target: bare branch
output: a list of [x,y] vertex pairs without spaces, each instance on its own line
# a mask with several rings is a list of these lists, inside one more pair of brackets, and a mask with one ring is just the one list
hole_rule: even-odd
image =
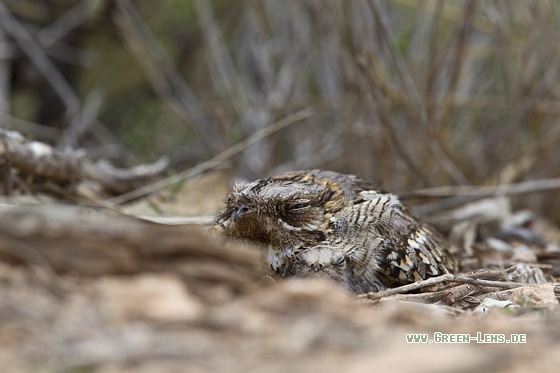
[[187,83],[175,67],[163,48],[152,33],[131,1],[127,0],[117,0],[119,13],[114,13],[114,20],[124,39],[148,76],[158,95],[182,117],[188,120],[198,130],[204,141],[214,153],[224,148],[217,134],[217,125],[206,116],[202,110],[195,95]]
[[[388,17],[378,0],[370,0],[368,3],[374,15],[386,45],[397,68],[397,71],[407,93],[416,109],[420,123],[423,128],[428,128],[428,123],[427,112],[424,104],[410,72],[402,57],[398,54],[395,48],[395,41],[388,23]],[[427,130],[422,132],[427,138],[427,144],[435,159],[452,178],[460,184],[469,184],[468,180],[461,171],[443,151],[439,143],[433,137],[429,136]]]
[[[83,109],[80,114],[71,121],[64,134],[62,141],[63,144],[72,148],[78,148],[80,137],[84,135],[92,126],[96,124],[99,112],[103,103],[103,97],[100,91],[91,91],[86,98]],[[96,131],[90,131],[94,133]]]
[[469,284],[489,287],[493,287],[509,289],[525,286],[527,284],[523,284],[508,282],[494,281],[475,279],[464,276],[458,276],[451,274],[446,274],[441,276],[430,278],[426,280],[379,292],[373,292],[361,295],[358,297],[366,298],[374,300],[393,295],[407,293],[414,290],[417,290],[428,287],[445,282],[457,282],[463,284]]
[[37,37],[38,40],[44,48],[48,48],[57,42],[73,30],[78,27],[84,22],[89,19],[94,12],[90,11],[92,7],[96,2],[92,2],[88,0],[83,0],[75,5],[53,22],[38,32]]
[[196,166],[186,170],[176,175],[170,180],[162,180],[122,195],[112,198],[109,202],[114,205],[121,204],[131,200],[165,188],[172,184],[195,176],[220,164],[234,156],[240,153],[248,147],[290,125],[309,117],[313,114],[313,110],[308,108],[292,114],[256,132],[249,137],[224,151],[216,156]]
[[[372,98],[372,105],[377,108],[377,113],[380,123],[387,132],[396,152],[404,162],[422,181],[424,185],[433,186],[432,182],[423,169],[410,154],[402,142],[401,138],[398,134],[395,121],[388,112],[388,104],[385,103],[386,98],[376,93],[377,91],[377,85],[370,74],[366,61],[362,59],[358,59],[356,62],[366,79]],[[370,58],[368,62],[373,61]]]
[[44,52],[40,46],[33,38],[27,30],[14,16],[2,0],[0,2],[0,24],[6,32],[11,35],[26,55],[27,55],[53,88],[65,105],[68,117],[72,118],[79,113],[81,106],[80,99],[74,90]]
[[[225,87],[228,94],[231,98],[236,98],[234,104],[238,115],[242,115],[244,111],[244,107],[248,106],[249,102],[244,90],[240,88],[238,82],[235,81],[237,76],[232,59],[223,40],[218,26],[215,20],[211,3],[205,0],[196,0],[196,9],[199,15],[200,20],[200,24],[207,42],[210,51],[217,68],[220,78]],[[211,73],[211,78],[215,75]]]
[[[0,114],[4,113],[6,114],[10,113],[11,89],[10,85],[11,77],[11,64],[10,57],[11,53],[10,51],[11,47],[7,47],[0,51]],[[9,45],[6,40],[4,31],[0,26],[0,45]]]

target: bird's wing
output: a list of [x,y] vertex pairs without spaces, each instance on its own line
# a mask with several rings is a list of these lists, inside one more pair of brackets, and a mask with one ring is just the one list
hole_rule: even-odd
[[348,227],[345,235],[356,242],[356,248],[352,249],[360,259],[355,262],[368,267],[359,269],[363,272],[374,270],[386,277],[389,283],[402,284],[421,280],[446,273],[454,272],[456,265],[455,260],[448,250],[448,246],[444,239],[434,230],[417,219],[401,204],[397,196],[387,193],[381,193],[377,191],[361,191],[356,202],[352,207],[345,209],[348,221]]

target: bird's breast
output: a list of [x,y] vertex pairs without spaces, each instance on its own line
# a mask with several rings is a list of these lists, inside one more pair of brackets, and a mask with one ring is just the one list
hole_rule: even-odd
[[284,267],[287,263],[287,258],[291,257],[301,247],[295,247],[291,246],[287,247],[279,248],[269,245],[268,248],[268,252],[267,259],[270,265],[274,271],[280,272],[280,269]]

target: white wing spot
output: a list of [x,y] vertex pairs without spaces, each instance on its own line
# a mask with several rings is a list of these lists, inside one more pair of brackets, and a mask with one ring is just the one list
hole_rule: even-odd
[[416,240],[410,239],[408,239],[408,243],[409,247],[410,247],[417,250],[420,249],[420,245],[419,244]]

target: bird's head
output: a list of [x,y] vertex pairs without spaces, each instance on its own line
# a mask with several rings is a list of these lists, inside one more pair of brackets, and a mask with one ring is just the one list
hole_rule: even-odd
[[316,178],[311,175],[298,175],[277,176],[248,183],[235,184],[226,198],[226,208],[216,219],[216,223],[224,228],[225,233],[233,237],[242,238],[275,246],[304,244],[308,242],[319,242],[324,240],[333,213],[343,208],[346,202],[343,192],[338,185],[330,181]]

